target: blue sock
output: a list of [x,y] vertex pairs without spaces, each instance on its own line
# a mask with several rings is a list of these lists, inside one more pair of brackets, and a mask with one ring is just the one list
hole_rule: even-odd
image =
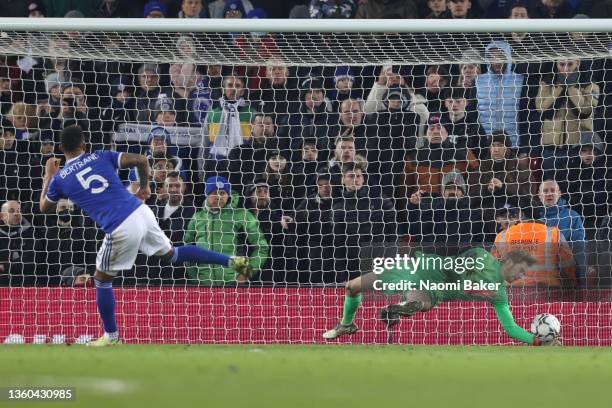
[[96,301],[99,313],[103,323],[104,329],[106,333],[117,333],[117,328],[115,316],[115,299],[112,287],[112,281],[100,281],[94,278],[96,290]]
[[185,262],[192,262],[198,264],[215,264],[224,266],[228,266],[231,258],[230,256],[206,249],[193,245],[187,245],[183,246],[175,247],[173,253],[171,260],[171,264],[181,264]]

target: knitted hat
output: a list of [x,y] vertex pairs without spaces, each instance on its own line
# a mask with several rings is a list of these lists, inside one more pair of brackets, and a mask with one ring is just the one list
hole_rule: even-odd
[[334,83],[337,83],[339,80],[344,79],[349,79],[354,82],[354,77],[349,67],[347,66],[338,66],[335,70],[334,79]]
[[154,127],[149,134],[148,138],[147,143],[151,143],[153,139],[158,138],[162,138],[165,140],[166,144],[170,144],[171,142],[171,136],[170,134],[165,128],[161,127]]
[[229,195],[231,195],[231,187],[229,181],[225,177],[219,176],[213,176],[206,179],[205,192],[207,196],[217,190],[221,190],[225,191]]
[[464,178],[459,172],[452,171],[443,175],[442,182],[442,190],[444,190],[447,186],[452,184],[456,186],[462,190],[464,194],[467,194],[467,188],[466,183]]
[[167,13],[167,9],[166,6],[162,3],[158,1],[150,1],[144,5],[144,17],[148,17],[151,12],[156,11],[161,12],[165,17]]

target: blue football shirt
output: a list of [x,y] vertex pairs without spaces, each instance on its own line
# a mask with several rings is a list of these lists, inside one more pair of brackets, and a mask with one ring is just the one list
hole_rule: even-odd
[[85,153],[68,161],[61,170],[53,176],[48,189],[47,196],[48,201],[56,202],[62,198],[68,198],[88,216],[94,220],[107,234],[111,233],[143,203],[127,190],[116,173],[119,166],[120,153],[112,151],[97,151],[89,154]]

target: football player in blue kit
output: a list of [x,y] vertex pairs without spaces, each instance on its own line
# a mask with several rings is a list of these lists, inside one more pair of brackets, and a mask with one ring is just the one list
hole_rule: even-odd
[[[96,302],[104,328],[104,335],[87,344],[96,348],[120,343],[115,314],[115,300],[112,288],[112,280],[120,271],[132,269],[139,250],[148,256],[158,256],[174,265],[186,262],[216,264],[232,268],[236,273],[249,277],[251,270],[248,258],[240,256],[230,256],[192,245],[174,246],[160,228],[151,209],[143,203],[151,194],[149,183],[149,161],[142,155],[109,151],[98,151],[87,154],[83,132],[78,125],[65,128],[60,134],[61,148],[67,160],[60,170],[60,159],[54,158],[47,160],[42,194],[40,200],[40,208],[43,213],[53,212],[57,202],[62,198],[68,198],[103,229],[106,234],[97,255],[94,279],[96,290]],[[128,192],[117,174],[118,169],[137,167],[140,185],[135,195]]]

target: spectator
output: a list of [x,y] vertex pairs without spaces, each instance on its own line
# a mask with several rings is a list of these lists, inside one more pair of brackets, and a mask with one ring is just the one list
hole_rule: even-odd
[[296,82],[297,78],[291,74],[289,69],[282,61],[273,59],[268,62],[265,73],[266,77],[260,82],[261,91],[255,97],[261,107],[261,111],[277,115],[279,124],[287,125],[289,113],[300,109],[294,105],[299,105],[299,87]]
[[110,95],[112,99],[110,106],[102,110],[101,118],[103,122],[103,130],[106,132],[111,132],[117,130],[118,126],[123,123],[136,121],[136,117],[135,100],[133,96],[133,89],[129,86],[125,84],[125,79],[121,78],[118,82],[112,85],[110,91]]
[[15,130],[6,123],[2,123],[2,132],[0,140],[0,202],[19,200],[21,194],[26,192],[21,190],[23,183],[29,184],[27,177],[27,170],[29,167],[28,153],[23,151],[23,148],[17,149],[17,142],[15,138]]
[[[246,239],[250,247],[249,258],[253,271],[260,271],[268,256],[268,244],[259,229],[258,221],[248,210],[238,207],[238,195],[232,194],[229,182],[223,177],[215,176],[207,179],[205,188],[206,200],[205,208],[195,213],[185,232],[185,244],[193,244],[231,256],[236,254],[238,249],[238,233],[242,230],[246,235]],[[214,265],[200,265],[187,268],[190,278],[197,280],[200,285],[213,286],[223,285],[233,281],[245,281],[246,277],[238,276],[232,269]]]
[[417,7],[413,0],[370,0],[367,2],[359,4],[355,18],[360,19],[413,19],[418,18]]
[[37,123],[37,117],[36,106],[27,104],[22,102],[15,102],[12,106],[8,113],[5,115],[5,119],[11,122],[15,130],[15,136],[17,140],[25,140],[36,139],[38,138]]
[[405,166],[405,183],[407,198],[417,191],[441,194],[441,182],[444,174],[453,171],[465,174],[468,170],[473,171],[478,167],[478,161],[473,158],[467,148],[455,148],[449,138],[448,132],[445,127],[441,124],[439,115],[431,115],[426,137],[416,151],[407,155]]
[[[162,229],[174,245],[181,245],[184,241],[184,235],[189,223],[195,212],[195,208],[192,204],[192,200],[185,194],[186,188],[185,184],[179,172],[170,170],[164,171],[165,179],[155,184],[159,186],[163,186],[158,193],[157,203],[152,208],[155,214],[159,224]],[[165,283],[175,284],[184,282],[186,275],[186,268],[182,266],[172,266],[165,264],[158,259],[147,259],[143,256],[137,264],[142,265],[146,265],[144,270],[136,271],[136,276],[146,276],[149,284],[154,284],[158,278],[162,284]],[[162,199],[158,198],[162,193],[165,197]]]
[[318,175],[322,167],[321,163],[317,160],[318,154],[316,139],[305,139],[301,151],[301,160],[292,163],[291,168],[291,182],[294,187],[293,192],[293,197],[296,203],[298,203],[312,193],[316,191],[316,182]]
[[61,93],[62,83],[60,79],[60,74],[57,72],[51,72],[45,79],[45,88],[48,97],[49,113],[52,117],[56,117],[59,113],[61,105]]
[[135,94],[135,101],[137,112],[136,121],[147,124],[152,122],[155,118],[156,106],[161,90],[159,83],[159,75],[158,66],[153,64],[145,63],[138,69],[138,85]]
[[340,134],[352,135],[355,140],[356,150],[364,150],[366,146],[366,131],[367,127],[365,113],[363,109],[363,100],[349,98],[342,101],[339,108],[339,118]]
[[85,268],[95,265],[96,259],[97,229],[85,223],[85,217],[75,212],[74,204],[69,199],[60,199],[57,204],[55,216],[46,216],[42,226],[38,228],[35,245],[34,244],[37,280],[37,284],[59,286],[63,269],[71,266],[79,266]]
[[[278,56],[280,52],[273,34],[262,32],[251,32],[238,35],[234,40],[234,43],[238,48],[240,52],[240,58],[246,61],[254,59],[269,60]],[[261,87],[261,82],[266,76],[267,65],[256,66],[252,65],[250,66],[243,66],[233,67],[234,73],[246,77],[247,83],[247,87],[250,91],[257,92]],[[250,11],[246,16],[248,19],[261,18],[267,18],[265,11],[259,8]]]
[[350,19],[355,15],[356,5],[354,0],[311,0],[309,9],[310,11],[310,18],[317,19],[323,18]]
[[[199,126],[205,123],[207,115],[211,109],[211,105],[210,94],[207,89],[198,87],[202,82],[202,76],[197,72],[197,68],[194,64],[188,63],[182,64],[172,64],[169,69],[171,85],[170,87],[163,88],[158,96],[158,100],[156,105],[157,111],[169,111],[175,113],[175,121],[178,126],[187,126],[191,124]],[[178,40],[187,42],[191,40],[185,36]]]
[[133,6],[129,6],[126,0],[103,0],[100,5],[96,13],[96,17],[101,18],[132,18],[137,17],[140,13],[136,13]]
[[513,72],[511,49],[506,41],[493,41],[486,48],[486,57],[490,62],[487,73],[478,75],[476,82],[479,116],[481,122],[488,135],[494,131],[499,130],[505,131],[509,135],[513,147],[517,147],[519,143],[518,111],[525,76]]
[[47,11],[46,13],[46,9],[44,5],[41,1],[30,1],[28,7],[28,14],[27,16],[31,18],[37,18],[46,17]]
[[333,246],[332,187],[329,174],[321,173],[317,176],[317,190],[297,205],[295,211],[296,234],[297,238],[296,242],[298,263],[297,267],[300,272],[299,282],[307,283],[332,283],[336,281],[335,276],[331,274],[334,267],[335,246]]
[[362,163],[362,171],[365,170],[366,160],[356,154],[355,139],[349,135],[341,135],[336,138],[335,143],[334,156],[327,162],[327,171],[330,175],[330,180],[332,188],[332,197],[339,197],[342,192],[342,166],[347,163],[357,162]]
[[380,193],[367,187],[361,166],[354,163],[347,163],[342,166],[342,181],[343,189],[341,197],[335,199],[333,204],[334,240],[336,267],[336,282],[342,282],[360,273],[359,265],[361,245],[376,242],[396,242],[398,236],[393,201],[387,198],[383,198]]
[[246,11],[243,4],[243,0],[225,0],[223,11],[223,18],[244,18],[246,15]]
[[416,145],[418,129],[420,125],[418,115],[410,110],[410,95],[405,88],[397,87],[389,87],[382,103],[387,109],[370,115],[367,119],[367,140],[366,145],[368,169],[371,178],[369,185],[381,185],[383,193],[388,197],[396,197],[395,187],[401,184],[400,178],[405,157],[408,152],[414,149]]
[[296,278],[292,272],[295,270],[295,264],[297,260],[295,255],[293,241],[294,234],[290,234],[290,229],[293,229],[293,219],[289,216],[283,215],[283,211],[278,208],[274,207],[270,192],[269,187],[262,179],[253,185],[248,187],[246,191],[246,196],[248,200],[247,205],[250,211],[254,214],[258,221],[259,227],[269,245],[270,251],[270,260],[268,263],[271,269],[271,274],[262,271],[260,279],[264,281],[283,282],[295,282]]
[[560,158],[567,160],[568,147],[579,142],[581,132],[593,130],[593,124],[595,109],[598,105],[600,88],[597,84],[582,81],[580,77],[580,60],[563,60],[556,63],[556,73],[545,80],[541,81],[535,103],[535,107],[541,115],[542,124],[543,166],[544,170],[551,170],[555,168],[555,161]]
[[[211,18],[225,18],[225,8],[227,3],[233,3],[233,0],[216,0],[211,2],[208,6]],[[254,8],[252,4],[249,0],[239,0],[235,3],[239,3],[243,11],[243,16]]]
[[446,0],[427,0],[426,7],[427,5],[427,10],[424,18],[428,19],[432,19],[439,18],[447,11],[446,4]]
[[0,76],[0,115],[5,115],[9,111],[12,106],[13,101],[12,82],[10,77],[8,71],[4,71]]
[[580,278],[586,275],[586,263],[584,251],[585,230],[583,224],[582,217],[576,212],[568,208],[566,200],[561,197],[561,192],[558,183],[553,180],[544,180],[540,185],[538,193],[538,197],[542,207],[538,208],[535,214],[550,227],[557,227],[566,240],[569,244],[576,260],[577,275]]
[[209,154],[205,169],[206,172],[222,172],[227,171],[228,165],[227,157],[232,149],[237,146],[242,145],[244,141],[250,137],[251,132],[250,126],[252,113],[248,103],[244,98],[244,81],[240,78],[236,76],[228,76],[224,78],[223,84],[224,94],[219,100],[217,106],[213,108],[208,117],[207,123],[208,123],[207,129],[208,137],[210,143]]
[[182,0],[181,5],[181,9],[178,14],[178,18],[209,18],[208,10],[203,0]]
[[332,147],[330,139],[330,135],[338,135],[337,125],[338,121],[336,116],[331,113],[331,104],[325,96],[325,92],[322,78],[315,77],[304,80],[301,85],[300,100],[300,106],[299,111],[291,115],[289,119],[289,135],[291,142],[291,147],[292,151],[297,153],[293,160],[299,160],[299,152],[305,138],[315,138],[318,144],[319,158],[322,160],[326,160]]
[[[177,171],[181,173],[185,171],[182,159],[176,155],[176,147],[172,145],[172,139],[170,133],[162,127],[155,127],[151,129],[147,142],[148,144],[147,150],[143,153],[149,158],[153,170],[156,163],[160,166],[157,170],[164,170]],[[136,169],[131,169],[129,178],[131,182],[139,182]],[[159,174],[156,181],[163,184],[166,175]],[[157,162],[163,158],[163,167],[161,162]],[[185,173],[180,175],[185,179]]]
[[338,112],[342,102],[352,97],[356,99],[358,91],[354,89],[355,78],[350,68],[346,66],[339,66],[335,68],[334,77],[334,89],[332,93],[333,98],[332,109],[334,112]]
[[442,109],[442,94],[444,90],[449,84],[449,74],[447,69],[442,66],[429,66],[425,72],[426,78],[424,96],[426,100],[426,107],[429,112],[440,112]]
[[294,202],[296,197],[292,180],[291,169],[287,154],[280,151],[268,151],[267,160],[267,164],[265,173],[261,175],[265,183],[269,186],[270,194],[272,198],[274,207],[289,211],[294,210]]
[[[427,100],[421,95],[416,93],[411,89],[406,87],[405,81],[402,75],[403,71],[400,66],[383,66],[379,77],[377,81],[372,87],[364,106],[364,110],[367,114],[387,110],[389,107],[384,104],[383,99],[390,87],[403,87],[409,98],[408,110],[416,113],[420,118],[420,123],[424,125],[428,121],[429,112],[426,106]],[[423,135],[425,131],[424,126],[419,129],[419,136]]]
[[484,242],[493,242],[498,233],[505,231],[512,226],[515,225],[521,221],[523,217],[520,208],[512,206],[508,204],[503,207],[495,211],[495,233],[488,236],[492,236],[492,239],[488,239]]
[[569,161],[557,170],[555,179],[559,182],[561,190],[568,192],[570,206],[583,216],[586,239],[590,240],[595,239],[598,220],[604,217],[608,212],[608,192],[610,188],[606,184],[610,182],[609,171],[606,165],[606,157],[604,153],[604,145],[597,133],[587,132],[582,132],[580,142],[572,146],[569,152]]
[[575,14],[571,8],[568,4],[566,0],[540,0],[536,7],[533,14],[535,18],[539,18],[543,19],[548,18],[572,18]]
[[265,173],[268,152],[272,150],[278,150],[288,154],[289,146],[288,142],[278,138],[274,121],[274,116],[269,114],[258,112],[253,115],[252,119],[251,134],[251,138],[243,144],[233,148],[228,156],[229,160],[229,178],[234,190],[244,194],[246,187],[253,184],[257,175]]
[[[515,2],[511,7],[509,14],[509,19],[530,19],[529,10],[526,4],[519,2]],[[529,33],[522,32],[518,33],[513,32],[511,35],[511,39],[513,46],[521,43],[526,38],[529,36]]]
[[510,282],[510,286],[521,287],[529,286],[562,287],[573,288],[576,284],[576,265],[573,260],[571,249],[558,228],[549,226],[537,221],[524,220],[511,226],[497,234],[493,251],[498,259],[510,252],[518,250],[526,251],[537,260],[537,263],[526,272],[524,277]]
[[436,242],[462,244],[471,244],[483,241],[484,233],[482,222],[483,218],[482,211],[475,206],[471,209],[471,199],[468,195],[468,190],[463,176],[457,172],[449,172],[442,177],[441,195],[418,191],[411,195],[408,206],[410,229],[410,236],[420,242]]
[[167,13],[167,8],[162,2],[158,1],[150,1],[145,4],[143,13],[145,18],[165,18]]
[[494,132],[489,148],[483,156],[478,170],[469,174],[468,183],[473,206],[483,208],[484,220],[493,220],[496,211],[508,205],[516,208],[521,201],[521,197],[530,198],[531,190],[529,172],[518,170],[518,162],[511,148],[510,141],[503,132]]
[[474,111],[468,113],[466,109],[468,104],[468,100],[466,96],[468,91],[464,88],[456,88],[447,88],[443,95],[446,112],[442,115],[441,120],[449,134],[450,139],[456,146],[469,147],[479,159],[484,153],[486,148],[490,142],[487,138],[485,130],[478,121],[478,114]]
[[477,102],[476,79],[481,73],[480,64],[477,63],[481,58],[480,54],[476,51],[472,50],[468,50],[462,53],[462,58],[467,61],[474,61],[459,65],[459,75],[456,82],[453,86],[465,89],[465,96],[467,100],[466,111],[471,114],[477,114]]
[[22,216],[21,205],[20,201],[5,201],[0,208],[0,286],[9,286],[16,287],[33,285],[37,283],[37,278],[33,273],[34,269],[34,229],[30,221]]
[[472,4],[471,0],[447,0],[447,6],[448,10],[440,16],[443,18],[456,19],[473,18],[479,17],[472,11]]

